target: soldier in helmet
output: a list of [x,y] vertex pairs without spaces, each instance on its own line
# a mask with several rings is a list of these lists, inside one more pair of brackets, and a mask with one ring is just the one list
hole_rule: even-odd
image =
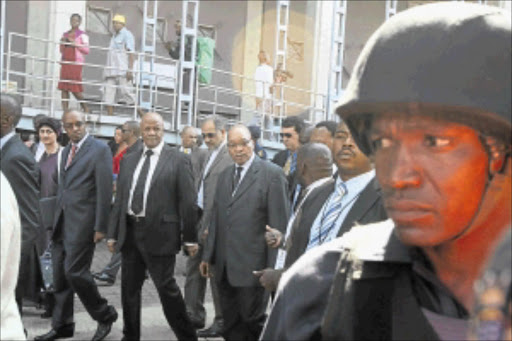
[[[319,248],[298,260],[282,278],[274,305],[261,339],[334,339],[339,340],[392,339],[465,339],[468,334],[468,321],[476,300],[474,285],[482,275],[498,244],[511,230],[511,47],[511,14],[495,7],[456,3],[437,3],[413,8],[398,14],[381,26],[368,41],[360,56],[337,112],[348,126],[360,149],[374,160],[377,178],[390,220],[372,225],[355,227],[341,238]],[[510,268],[511,259],[504,260]]]

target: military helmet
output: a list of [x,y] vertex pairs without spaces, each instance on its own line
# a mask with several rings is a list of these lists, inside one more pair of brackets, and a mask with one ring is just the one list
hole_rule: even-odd
[[483,134],[494,137],[510,146],[511,141],[511,12],[495,7],[473,4],[452,2],[423,5],[401,12],[384,23],[370,38],[360,54],[348,85],[336,111],[346,122],[361,150],[368,155],[372,151],[366,136],[372,118],[390,110],[407,112],[412,103],[428,112],[454,122],[469,126]]

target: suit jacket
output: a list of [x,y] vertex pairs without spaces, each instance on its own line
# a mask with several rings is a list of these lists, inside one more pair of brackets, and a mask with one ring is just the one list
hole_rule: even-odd
[[[191,160],[192,167],[195,187],[197,188],[201,177],[201,173],[204,167],[204,166],[208,159],[209,154],[208,150],[199,148],[198,147],[194,147],[189,155]],[[181,147],[179,145],[175,147],[179,151]]]
[[207,245],[203,253],[203,260],[215,265],[215,277],[217,281],[221,280],[225,268],[230,284],[237,287],[243,287],[260,286],[258,279],[251,272],[274,266],[276,251],[268,248],[265,240],[266,224],[284,233],[289,215],[289,202],[287,196],[285,176],[280,168],[255,156],[252,164],[241,181],[233,197],[231,191],[233,185],[235,166],[228,167],[221,173],[218,182],[213,215],[209,229]]
[[[293,202],[293,198],[295,193],[296,188],[299,183],[299,181],[296,172],[292,173],[291,173],[287,176],[288,186],[288,195],[290,199],[291,202]],[[282,168],[283,168],[288,158],[288,150],[285,149],[277,153],[271,161]]]
[[[71,143],[63,149],[61,164],[60,180],[57,197],[57,210],[55,214],[53,236],[55,237],[60,228],[64,228],[63,239],[65,244],[74,245],[85,243],[93,243],[94,233],[98,232],[107,233],[108,219],[112,195],[113,178],[112,173],[112,156],[109,146],[89,135],[78,150],[67,170],[65,166],[71,149]],[[58,223],[63,217],[63,224]]]
[[1,150],[1,157],[0,168],[11,185],[16,197],[19,209],[21,225],[21,247],[22,259],[32,251],[33,244],[39,236],[40,230],[39,201],[39,168],[32,154],[17,135],[13,135],[5,144]]
[[203,192],[203,212],[197,228],[199,235],[200,235],[207,229],[212,217],[212,212],[219,175],[228,167],[233,165],[234,163],[228,152],[226,143],[220,150],[206,174],[204,174],[205,168],[209,158],[211,155],[211,151],[209,154],[207,160],[203,165],[197,185],[197,190],[199,193],[199,188],[201,184],[201,179],[204,179]]
[[[144,242],[148,253],[157,256],[169,255],[178,253],[181,248],[181,225],[183,225],[183,238],[185,242],[196,242],[195,226],[197,217],[196,204],[196,196],[193,183],[192,168],[189,156],[179,152],[174,148],[164,145],[153,174],[147,196],[147,203],[145,213],[145,237]],[[142,156],[143,150],[125,156],[122,161],[118,178],[117,193],[110,217],[108,234],[108,238],[117,239],[117,250],[122,252],[126,234],[127,225],[126,217],[128,209],[130,191],[132,184],[134,171]]]
[[[293,226],[292,231],[287,242],[287,254],[284,267],[288,268],[305,252],[309,241],[310,231],[317,216],[328,198],[335,188],[335,181],[330,181],[313,190],[301,207]],[[356,223],[365,224],[386,220],[387,216],[383,204],[381,197],[376,188],[376,181],[374,177],[363,190],[344,220],[340,229],[337,235],[338,238],[350,230]]]

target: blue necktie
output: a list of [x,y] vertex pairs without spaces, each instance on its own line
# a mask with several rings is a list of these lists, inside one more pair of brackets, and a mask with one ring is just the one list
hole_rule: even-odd
[[319,232],[314,235],[313,239],[309,242],[308,249],[316,246],[323,243],[336,224],[336,222],[339,217],[341,213],[342,205],[342,200],[343,196],[347,193],[346,185],[344,183],[340,182],[336,188],[335,192],[325,210],[322,218]]

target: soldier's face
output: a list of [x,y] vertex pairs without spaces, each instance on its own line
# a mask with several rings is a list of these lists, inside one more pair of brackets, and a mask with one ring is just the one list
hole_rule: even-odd
[[460,236],[472,222],[479,207],[485,188],[488,175],[488,156],[476,131],[466,126],[426,116],[394,113],[374,121],[369,137],[373,150],[377,177],[382,189],[382,193],[388,215],[395,222],[397,237],[406,244],[422,247],[440,246]]

